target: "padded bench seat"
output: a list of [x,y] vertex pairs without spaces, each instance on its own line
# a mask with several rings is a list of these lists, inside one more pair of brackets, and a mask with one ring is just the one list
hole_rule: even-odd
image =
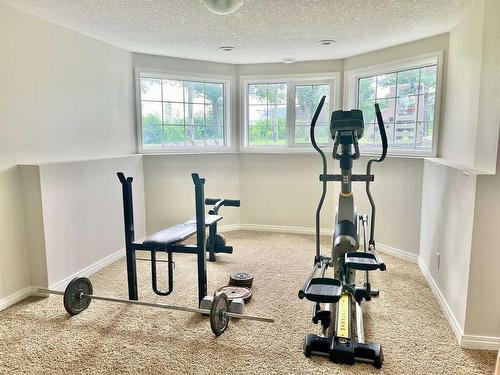
[[[217,215],[205,215],[205,225],[208,226],[209,226],[221,220],[224,217]],[[184,223],[184,225],[196,225],[196,218],[192,218],[192,219]]]
[[[196,219],[192,219],[183,224],[180,224],[164,229],[149,236],[144,240],[143,245],[148,246],[163,248],[171,244],[183,241],[192,235],[196,233]],[[212,225],[222,219],[224,217],[217,215],[205,215],[205,222],[206,226]]]

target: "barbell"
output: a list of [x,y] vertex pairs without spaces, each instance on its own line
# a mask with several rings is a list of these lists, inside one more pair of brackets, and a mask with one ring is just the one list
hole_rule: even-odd
[[84,277],[77,277],[68,284],[64,292],[42,288],[36,290],[36,294],[47,294],[62,295],[65,309],[71,316],[76,315],[87,309],[92,300],[96,300],[133,305],[195,313],[209,315],[211,328],[213,332],[216,336],[220,336],[228,328],[229,317],[270,323],[274,323],[274,319],[250,315],[234,313],[229,312],[229,301],[226,294],[222,292],[215,294],[210,310],[176,305],[162,304],[123,299],[108,297],[94,295],[92,285],[89,279]]

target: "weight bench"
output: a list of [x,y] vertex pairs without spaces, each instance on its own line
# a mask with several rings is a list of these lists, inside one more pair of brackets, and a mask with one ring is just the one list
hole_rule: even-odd
[[[196,216],[187,222],[169,227],[150,235],[141,243],[135,242],[132,191],[132,177],[125,177],[123,173],[116,173],[122,185],[126,252],[129,300],[138,300],[136,260],[136,250],[149,251],[151,255],[150,259],[152,276],[152,289],[157,295],[168,296],[173,290],[173,253],[188,253],[197,255],[198,280],[198,298],[200,303],[207,294],[206,251],[210,252],[209,260],[216,261],[215,253],[232,253],[233,247],[225,245],[224,237],[217,233],[217,224],[223,217],[217,214],[220,206],[230,206],[239,207],[240,200],[204,199],[204,186],[205,180],[196,173],[191,174],[195,188],[195,196]],[[156,256],[158,251],[167,253],[168,268],[168,290],[159,290],[157,286],[157,276],[156,265],[157,261]],[[192,245],[183,244],[184,240],[196,234],[196,244]],[[215,206],[205,216],[205,204]],[[206,241],[206,227],[209,227],[209,237]]]

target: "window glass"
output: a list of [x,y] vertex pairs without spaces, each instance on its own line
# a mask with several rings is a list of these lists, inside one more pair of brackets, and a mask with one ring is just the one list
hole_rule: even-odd
[[267,84],[248,84],[248,141],[250,145],[282,145],[286,144],[287,105],[287,83],[271,83]]
[[179,147],[225,146],[225,139],[224,118],[225,114],[224,105],[224,83],[170,79],[161,77],[153,77],[149,76],[140,76],[141,127],[142,131],[142,143],[144,148]]
[[375,75],[358,79],[358,108],[363,111],[365,123],[365,135],[360,141],[361,147],[378,148],[381,142],[374,112],[374,104],[379,103],[386,129],[390,149],[432,151],[434,120],[436,101],[435,95],[437,78],[437,64],[385,74]]

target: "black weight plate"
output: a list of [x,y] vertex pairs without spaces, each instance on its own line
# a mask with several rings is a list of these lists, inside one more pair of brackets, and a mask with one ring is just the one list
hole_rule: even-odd
[[[217,248],[224,247],[226,244],[226,240],[224,236],[220,234],[216,234],[215,239],[215,248]],[[211,239],[209,236],[208,241],[209,247],[211,244]]]
[[253,283],[254,277],[252,274],[245,272],[238,272],[230,275],[230,278],[229,285],[242,286],[248,287],[249,288],[251,287]]
[[81,297],[81,294],[92,295],[93,291],[92,285],[89,279],[84,277],[77,277],[70,282],[67,286],[65,290],[63,299],[65,308],[68,313],[73,316],[78,314],[87,309],[91,301],[90,298]]
[[252,295],[252,290],[247,287],[238,286],[234,286],[228,285],[229,286],[224,286],[217,289],[215,293],[218,294],[216,293],[222,292],[226,294],[227,298],[230,302],[235,299],[242,298],[246,304],[247,303],[251,301]]
[[229,322],[229,318],[226,314],[229,308],[229,302],[227,297],[225,293],[221,292],[215,294],[211,307],[210,312],[210,322],[211,328],[214,334],[218,336],[222,335],[227,328]]

